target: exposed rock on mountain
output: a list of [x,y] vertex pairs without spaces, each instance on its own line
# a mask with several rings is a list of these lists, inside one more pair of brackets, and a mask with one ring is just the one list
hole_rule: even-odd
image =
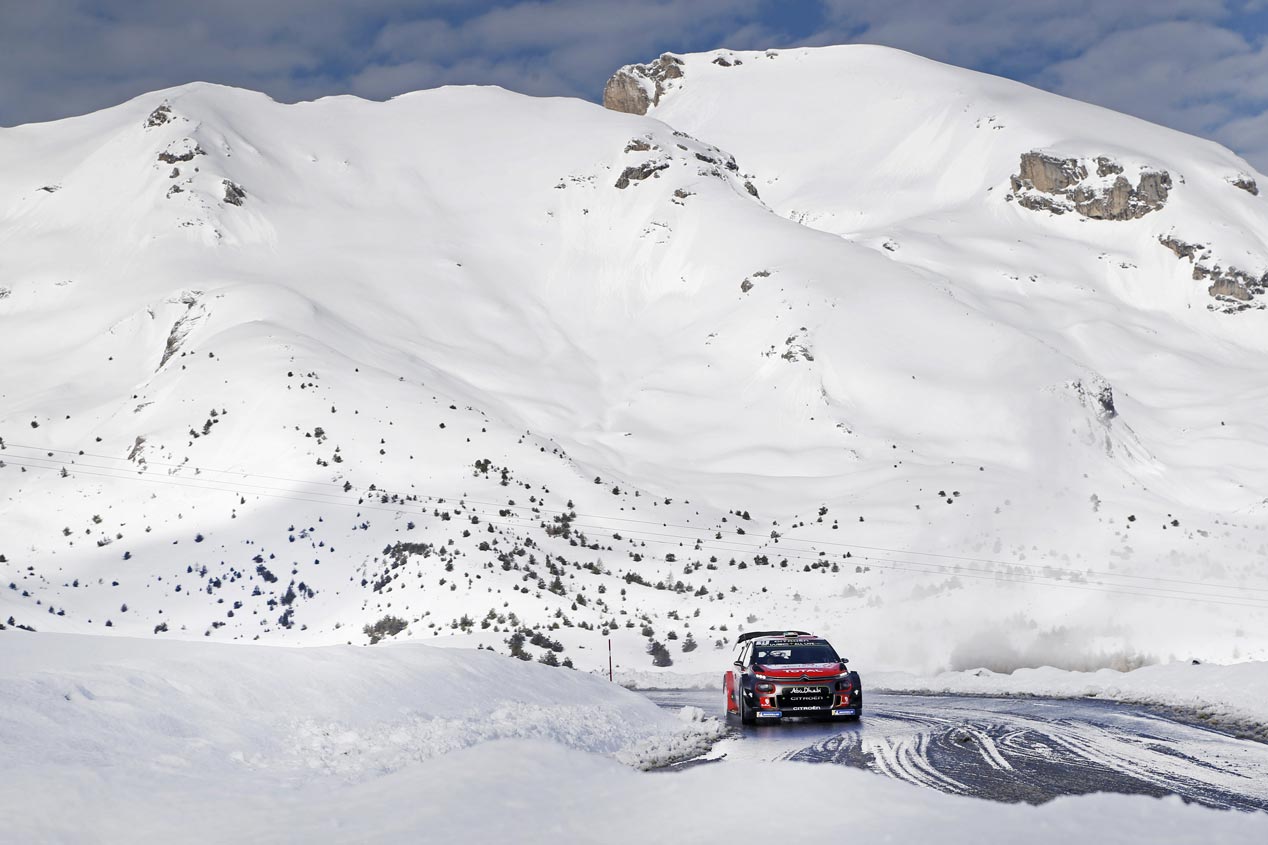
[[661,161],[648,162],[638,165],[626,167],[615,183],[615,187],[619,189],[627,188],[633,181],[641,181],[657,174],[661,171],[668,169],[670,165],[668,161],[660,160]]
[[168,122],[172,119],[172,111],[170,107],[167,103],[163,103],[154,109],[148,116],[144,124],[146,128],[152,128],[160,126]]
[[1073,381],[1070,385],[1070,389],[1077,395],[1084,406],[1090,408],[1101,423],[1108,425],[1118,414],[1114,401],[1112,386],[1104,378],[1093,376]]
[[243,188],[228,179],[223,180],[224,194],[224,202],[236,206],[242,206],[246,198],[246,194]]
[[158,154],[158,161],[168,164],[191,161],[196,156],[205,155],[205,151],[194,141],[187,139],[178,145],[179,151],[175,151],[170,148]]
[[1196,280],[1211,280],[1207,290],[1209,295],[1219,301],[1219,305],[1211,304],[1210,309],[1234,313],[1253,307],[1261,310],[1266,304],[1254,298],[1264,294],[1268,287],[1268,270],[1258,276],[1231,265],[1221,265],[1203,245],[1188,242],[1171,235],[1159,236],[1159,242],[1170,250],[1179,258],[1188,259],[1193,266],[1192,277]]
[[1255,196],[1259,195],[1259,190],[1255,179],[1249,176],[1242,174],[1230,181],[1234,186]]
[[1011,177],[1012,194],[1023,207],[1060,214],[1071,211],[1092,219],[1115,220],[1136,219],[1164,206],[1172,185],[1170,175],[1165,171],[1142,169],[1135,187],[1125,176],[1123,165],[1103,156],[1096,158],[1096,179],[1090,178],[1087,163],[1075,158],[1059,158],[1039,151],[1032,151],[1021,155],[1019,173]]
[[[713,177],[745,191],[756,198],[756,193],[732,156],[712,145],[703,143],[683,132],[674,132],[672,144],[659,145],[653,142],[650,136],[631,139],[625,146],[623,152],[636,158],[641,153],[652,154],[643,161],[624,167],[614,184],[617,189],[629,188],[631,184],[651,178],[657,178],[672,166],[691,166],[697,175]],[[693,193],[677,187],[672,194],[679,202]]]
[[605,85],[603,96],[603,106],[614,111],[640,115],[646,114],[649,107],[658,104],[669,82],[683,77],[683,60],[667,52],[651,63],[625,66],[616,72]]

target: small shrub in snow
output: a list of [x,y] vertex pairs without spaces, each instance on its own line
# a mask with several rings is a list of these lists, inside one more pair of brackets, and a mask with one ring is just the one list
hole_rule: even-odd
[[659,667],[666,667],[671,666],[673,662],[666,646],[658,641],[653,640],[647,647],[647,652],[652,658],[653,665]]
[[370,644],[375,644],[386,637],[398,634],[406,628],[408,623],[401,618],[390,615],[386,615],[374,624],[364,626],[363,631],[370,639]]
[[510,651],[510,655],[525,661],[532,659],[531,655],[524,650],[525,637],[522,633],[516,632],[507,641]]

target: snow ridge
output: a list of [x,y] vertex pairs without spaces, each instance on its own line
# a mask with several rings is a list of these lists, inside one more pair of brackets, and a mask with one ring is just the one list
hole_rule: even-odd
[[1219,146],[1086,105],[878,47],[668,55],[626,74],[622,97],[647,100],[645,115],[476,87],[432,89],[378,104],[346,96],[284,106],[256,93],[200,84],[166,90],[81,118],[0,131],[0,463],[0,572],[0,627],[57,631],[300,645],[423,638],[606,672],[608,638],[619,670],[716,672],[741,628],[798,626],[833,636],[858,664],[924,670],[1056,663],[1070,668],[1268,656],[1263,480],[1268,474],[1265,314],[1258,308],[1268,267],[1268,216],[1254,170]]

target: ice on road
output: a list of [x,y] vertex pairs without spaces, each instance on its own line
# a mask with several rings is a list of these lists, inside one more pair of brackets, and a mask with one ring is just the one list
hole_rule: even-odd
[[[1186,724],[1136,707],[1100,701],[871,694],[865,700],[865,717],[858,723],[791,722],[782,725],[745,728],[713,748],[712,759],[838,763],[862,768],[939,791],[1009,801],[1044,802],[1059,796],[1106,792],[1160,796],[1172,794],[1213,807],[1268,810],[1268,744],[1240,739],[1203,727]],[[720,693],[712,691],[667,691],[646,693],[666,707],[697,706],[721,717]]]

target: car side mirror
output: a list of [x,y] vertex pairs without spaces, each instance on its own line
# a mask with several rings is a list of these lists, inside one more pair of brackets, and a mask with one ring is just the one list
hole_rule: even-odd
[[848,659],[841,658],[839,662],[842,670],[845,670],[847,667]]
[[735,661],[734,661],[733,665],[739,668],[743,668],[744,664],[741,660],[737,660]]

